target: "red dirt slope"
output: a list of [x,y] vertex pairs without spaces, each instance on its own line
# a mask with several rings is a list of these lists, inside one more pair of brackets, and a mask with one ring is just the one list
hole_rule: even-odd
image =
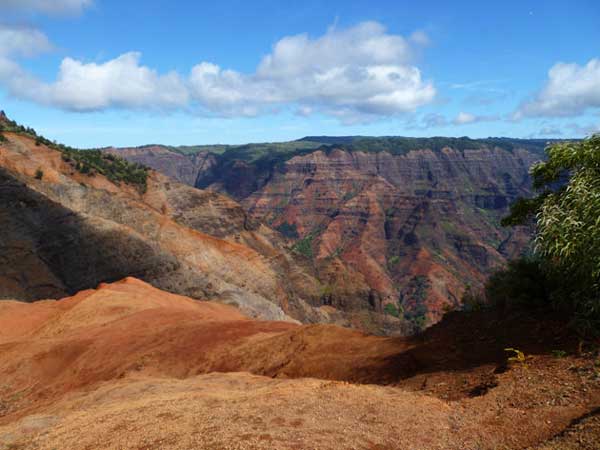
[[[576,345],[561,323],[546,317],[502,317],[490,312],[466,316],[456,313],[418,338],[380,338],[328,325],[301,326],[285,322],[263,322],[246,319],[234,308],[162,292],[139,280],[128,278],[120,282],[85,291],[64,300],[32,303],[0,302],[0,449],[139,449],[248,448],[466,449],[519,448],[540,445],[545,449],[560,448],[569,439],[581,439],[591,450],[600,440],[596,428],[569,428],[572,421],[595,424],[595,412],[600,404],[600,379],[592,359],[572,356],[558,358],[548,355],[550,348],[572,352]],[[531,356],[526,365],[505,365],[502,349],[510,343]]]

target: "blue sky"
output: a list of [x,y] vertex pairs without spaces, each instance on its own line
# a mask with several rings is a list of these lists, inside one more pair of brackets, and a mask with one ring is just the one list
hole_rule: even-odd
[[481,1],[312,1],[294,2],[222,0],[218,2],[150,0],[0,0],[0,106],[8,115],[61,142],[80,147],[139,145],[149,143],[184,144],[259,142],[294,139],[307,135],[353,135],[582,137],[600,128],[600,1]]

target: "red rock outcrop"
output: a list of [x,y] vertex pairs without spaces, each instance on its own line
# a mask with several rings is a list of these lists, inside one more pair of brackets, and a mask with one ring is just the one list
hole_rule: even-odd
[[[459,307],[463,290],[468,283],[477,288],[493,270],[524,249],[529,238],[528,230],[503,228],[498,224],[515,197],[530,194],[529,166],[541,156],[537,153],[515,147],[512,151],[496,147],[458,150],[446,147],[438,151],[424,149],[397,154],[329,149],[296,156],[272,168],[266,183],[245,197],[243,191],[235,192],[252,216],[287,234],[296,242],[296,248],[311,258],[325,287],[322,302],[344,309],[373,309],[409,317],[418,327],[438,321],[445,311]],[[236,179],[242,187],[246,168],[237,173],[235,164],[220,177]],[[215,183],[221,189],[224,183]]]
[[144,192],[124,182],[116,183],[102,175],[81,173],[62,157],[61,153],[23,134],[4,132],[7,141],[0,145],[0,222],[4,231],[0,239],[2,254],[0,261],[0,297],[31,301],[43,298],[56,298],[127,276],[136,276],[162,289],[196,298],[211,299],[238,306],[245,314],[266,319],[335,323],[380,332],[408,333],[409,329],[403,321],[390,321],[386,316],[373,311],[366,313],[371,319],[368,327],[353,319],[353,312],[320,307],[321,284],[314,275],[314,269],[300,261],[289,250],[281,235],[248,216],[238,203],[223,195],[184,185],[156,172],[150,172]]

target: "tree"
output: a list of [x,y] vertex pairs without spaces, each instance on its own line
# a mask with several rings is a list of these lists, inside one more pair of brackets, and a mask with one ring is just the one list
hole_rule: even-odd
[[595,135],[581,141],[558,143],[547,148],[548,160],[532,166],[533,187],[541,193],[533,199],[517,201],[511,208],[511,214],[502,222],[509,225],[524,223],[533,216],[536,223],[535,253],[544,260],[548,269],[565,281],[552,295],[554,301],[565,301],[574,309],[577,319],[583,327],[600,329],[600,254],[600,135]]

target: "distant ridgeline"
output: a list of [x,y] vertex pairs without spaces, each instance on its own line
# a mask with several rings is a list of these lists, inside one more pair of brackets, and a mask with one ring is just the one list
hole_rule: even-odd
[[[252,162],[276,154],[288,159],[295,156],[309,153],[318,149],[328,152],[334,149],[372,153],[385,152],[396,155],[405,154],[413,150],[429,149],[438,152],[447,147],[462,151],[469,149],[478,149],[488,147],[496,147],[509,151],[519,148],[542,154],[547,144],[558,140],[548,139],[522,139],[498,137],[492,137],[481,139],[472,139],[468,137],[437,137],[421,138],[390,136],[377,137],[359,136],[308,136],[294,141],[270,143],[253,143],[238,145],[226,145],[222,144],[212,145],[182,146],[161,146],[171,151],[183,154],[192,154],[202,152],[206,152],[221,156],[227,159],[237,159]],[[152,147],[148,145],[137,148]]]
[[196,186],[200,188],[206,188],[216,181],[220,173],[227,173],[236,164],[241,161],[253,165],[256,173],[265,176],[277,166],[296,156],[302,156],[320,150],[327,154],[336,149],[340,149],[355,152],[373,153],[386,152],[393,155],[404,155],[411,151],[428,149],[437,153],[446,147],[461,151],[488,148],[499,148],[511,152],[517,148],[544,156],[544,148],[554,140],[542,139],[520,139],[491,137],[483,139],[473,139],[466,137],[432,137],[428,138],[343,136],[339,137],[321,136],[308,136],[298,140],[279,143],[183,147],[166,147],[170,150],[184,154],[207,152],[215,155],[216,163],[211,169],[197,179]]
[[54,142],[40,135],[32,128],[21,125],[7,118],[4,111],[0,111],[0,142],[6,142],[6,138],[1,132],[10,132],[29,137],[35,140],[36,145],[44,145],[62,153],[62,159],[78,171],[89,176],[101,174],[117,185],[122,182],[135,186],[143,194],[147,188],[147,179],[149,168],[137,163],[133,163],[112,154],[103,152],[99,149],[80,150]]

